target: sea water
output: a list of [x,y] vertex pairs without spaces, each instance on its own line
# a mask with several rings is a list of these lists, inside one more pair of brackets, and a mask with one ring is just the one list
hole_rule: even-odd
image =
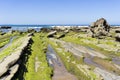
[[[25,32],[26,31],[29,29],[33,29],[38,32],[38,30],[39,32],[41,28],[49,28],[53,26],[49,25],[4,25],[5,26],[10,26],[12,28],[10,29],[0,29],[0,31],[4,32],[8,32],[12,30],[16,30]],[[3,25],[2,25],[2,26],[3,26]]]

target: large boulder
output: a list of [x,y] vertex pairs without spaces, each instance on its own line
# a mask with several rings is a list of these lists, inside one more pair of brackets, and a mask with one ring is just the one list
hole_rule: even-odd
[[90,30],[92,33],[92,37],[97,37],[98,38],[102,36],[102,37],[105,36],[109,35],[110,27],[110,26],[104,18],[102,18],[100,19],[95,22],[93,22],[90,26]]

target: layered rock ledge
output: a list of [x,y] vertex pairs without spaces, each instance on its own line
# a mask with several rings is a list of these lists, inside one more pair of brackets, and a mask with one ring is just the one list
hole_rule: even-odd
[[[3,77],[4,73],[5,75],[7,71],[8,72],[10,70],[9,74],[12,76],[16,73],[14,72],[17,72],[19,65],[18,65],[15,63],[19,60],[23,53],[23,51],[27,46],[28,45],[31,38],[32,37],[27,35],[24,39],[22,43],[19,47],[17,47],[15,51],[5,58],[4,58],[0,64],[0,77]],[[10,80],[11,77],[12,79],[12,77],[8,76],[9,77],[10,77],[10,78],[8,79],[7,78],[6,76],[6,78],[7,80]],[[17,65],[17,67],[15,68],[11,68],[15,66],[15,65]],[[13,74],[10,74],[11,73]]]

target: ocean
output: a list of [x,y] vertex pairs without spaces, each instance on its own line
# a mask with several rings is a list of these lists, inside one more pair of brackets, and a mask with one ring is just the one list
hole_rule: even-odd
[[[63,25],[59,24],[55,25],[57,24],[49,25],[10,25],[6,24],[8,25],[0,25],[1,26],[9,26],[13,28],[9,29],[0,29],[0,31],[5,32],[9,32],[7,31],[13,30],[26,31],[29,29],[36,29],[34,30],[38,31],[42,28],[50,28],[54,26],[80,26],[80,24],[65,24]],[[85,24],[81,25],[83,26],[87,25]]]
[[36,31],[40,31],[41,28],[51,28],[53,26],[49,25],[0,25],[1,26],[10,26],[12,28],[10,29],[0,29],[0,31],[4,32],[8,32],[12,30],[16,30],[25,32],[26,31],[29,29],[35,29]]

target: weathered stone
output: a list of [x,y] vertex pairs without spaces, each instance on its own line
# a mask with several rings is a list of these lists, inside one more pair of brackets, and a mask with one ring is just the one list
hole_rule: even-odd
[[95,23],[90,26],[94,28],[95,27],[103,27],[105,31],[108,31],[109,33],[110,26],[104,18],[101,18],[95,22],[93,22]]
[[15,65],[11,68],[10,69],[10,73],[9,71],[10,74],[4,77],[4,80],[11,80],[15,74],[18,70],[19,66],[17,63],[16,65]]
[[99,36],[107,36],[110,30],[110,25],[108,25],[107,21],[103,18],[100,19],[90,25],[90,30],[92,33],[92,37],[103,38]]
[[53,32],[49,32],[47,37],[54,37],[54,35],[58,32],[56,31],[51,31]]
[[29,36],[34,36],[34,33],[30,33],[30,34],[27,35]]
[[105,70],[101,69],[97,67],[94,69],[94,72],[102,77],[102,79],[100,80],[120,80],[120,76],[118,75],[116,75]]
[[120,33],[117,33],[115,37],[116,41],[119,41],[120,43]]
[[64,33],[68,33],[69,31],[70,30],[65,30]]
[[58,39],[65,37],[65,33],[58,35],[57,38]]
[[115,30],[116,33],[120,33],[120,30]]
[[48,28],[41,28],[41,30],[40,28],[41,32],[49,32],[51,30]]
[[21,55],[23,50],[28,44],[31,37],[26,36],[24,40],[21,45],[22,46],[17,47],[16,51],[12,53],[10,53],[12,54],[4,58],[0,64],[0,77],[8,71],[11,66],[12,66],[17,62]]

